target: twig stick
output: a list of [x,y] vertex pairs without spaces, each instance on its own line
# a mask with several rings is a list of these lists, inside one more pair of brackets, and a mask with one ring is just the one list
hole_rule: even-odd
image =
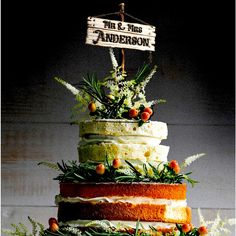
[[[125,71],[125,52],[123,48],[121,50],[121,63],[122,73],[126,72]],[[125,4],[123,3],[121,3],[119,4],[120,8],[120,13],[121,21],[124,22],[124,8]]]

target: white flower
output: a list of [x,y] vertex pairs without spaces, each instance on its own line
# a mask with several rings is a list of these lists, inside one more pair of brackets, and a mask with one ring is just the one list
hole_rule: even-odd
[[63,85],[70,91],[75,95],[77,95],[79,92],[79,90],[70,84],[63,80],[57,77],[54,78],[54,79]]
[[146,77],[144,81],[140,83],[143,90],[144,90],[147,84],[148,84],[150,80],[156,72],[157,67],[156,66],[151,70],[150,74]]
[[109,52],[110,54],[111,60],[113,67],[114,71],[115,70],[118,68],[118,64],[114,54],[113,48],[109,48]]
[[[203,225],[207,227],[209,232],[208,235],[211,236],[220,236],[225,235],[230,233],[230,230],[227,228],[226,227],[227,225],[231,225],[235,224],[235,219],[222,220],[218,211],[217,216],[214,221],[205,221],[205,220],[199,208],[198,209],[198,213],[199,217],[200,225]],[[221,233],[224,232],[224,234]]]
[[181,164],[182,168],[184,168],[188,166],[193,162],[203,156],[207,154],[204,153],[200,153],[200,154],[193,155],[185,159],[183,163]]
[[203,215],[202,216],[201,210],[202,209],[198,208],[198,213],[200,224],[201,225],[206,225],[206,222]]

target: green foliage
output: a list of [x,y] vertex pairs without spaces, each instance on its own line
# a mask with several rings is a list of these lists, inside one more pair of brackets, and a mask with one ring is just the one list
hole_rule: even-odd
[[127,167],[123,167],[116,169],[109,162],[107,158],[104,164],[106,170],[104,174],[100,175],[96,173],[96,166],[101,162],[88,161],[83,163],[79,163],[76,161],[68,161],[68,163],[62,162],[61,164],[57,163],[58,168],[62,172],[54,179],[63,182],[81,182],[85,181],[92,182],[96,181],[97,182],[143,182],[166,183],[182,183],[184,180],[188,182],[193,186],[198,182],[194,180],[188,176],[192,173],[190,172],[183,174],[176,174],[174,170],[169,167],[169,163],[161,163],[155,167],[151,164],[143,164],[142,173],[130,163],[132,162],[126,161]]
[[[182,228],[184,226],[181,224],[176,224],[176,229],[174,229],[170,232],[162,232],[157,229],[151,225],[149,230],[144,230],[142,226],[141,222],[137,221],[135,228],[126,227],[118,228],[114,227],[110,221],[106,220],[100,220],[92,221],[86,224],[85,227],[81,227],[74,225],[69,225],[65,224],[59,225],[59,231],[53,232],[49,229],[44,229],[43,225],[28,217],[28,219],[32,226],[32,232],[30,232],[24,224],[20,223],[18,225],[14,224],[10,225],[14,228],[11,230],[2,230],[2,234],[3,233],[7,235],[18,236],[69,236],[155,236],[200,236],[198,227],[192,227],[189,232],[184,232]],[[231,225],[235,224],[235,219],[222,220],[218,213],[217,218],[213,221],[205,221],[205,220],[198,208],[199,217],[202,225],[208,226],[212,226],[208,228],[208,235],[214,236],[219,235],[221,236],[226,235],[230,232],[226,227],[226,225]]]
[[79,89],[81,89],[84,91],[96,100],[100,102],[101,103],[105,103],[106,105],[105,96],[105,92],[102,86],[101,81],[100,83],[94,74],[87,74],[87,78],[83,78],[83,81],[81,82],[77,85]]
[[[128,112],[131,108],[139,109],[140,105],[147,107],[152,107],[156,104],[165,102],[161,99],[150,101],[151,102],[146,101],[145,88],[155,73],[157,68],[155,65],[152,69],[149,64],[144,63],[142,67],[138,69],[137,73],[131,78],[126,80],[127,75],[117,63],[113,50],[109,49],[111,59],[113,67],[113,69],[108,76],[100,80],[97,79],[96,75],[92,73],[82,78],[84,79],[75,86],[74,86],[57,77],[53,78],[58,82],[64,86],[73,93],[76,97],[77,104],[73,108],[73,115],[78,117],[81,111],[83,112],[88,111],[88,105],[92,100],[96,105],[96,111],[88,113],[92,118],[117,119],[138,119],[140,127],[145,122],[141,121],[141,111],[136,118],[129,117]],[[74,121],[74,123],[78,123],[78,121]]]
[[145,80],[148,76],[150,73],[152,69],[150,68],[149,64],[142,64],[144,65],[140,68],[138,70],[136,74],[133,79],[135,83],[135,84],[139,84]]
[[56,163],[52,163],[44,161],[40,162],[39,161],[38,165],[43,165],[52,169],[57,170],[59,171],[60,169]]
[[32,226],[32,230],[30,233],[27,227],[22,223],[17,224],[19,225],[13,224],[11,224],[11,225],[13,229],[3,229],[2,232],[3,233],[7,235],[18,236],[35,236],[40,235],[38,236],[43,236],[45,232],[43,231],[45,231],[44,227],[41,223],[37,222],[31,218],[29,216],[28,219]]

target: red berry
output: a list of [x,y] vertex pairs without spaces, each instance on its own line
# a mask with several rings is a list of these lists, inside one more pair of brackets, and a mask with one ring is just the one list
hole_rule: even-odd
[[180,168],[178,162],[175,160],[173,160],[169,162],[169,167],[174,170],[177,175],[180,171]]
[[138,116],[138,112],[139,113],[137,109],[133,108],[132,107],[129,111],[129,116],[130,118],[134,118]]
[[96,104],[94,102],[90,102],[88,106],[89,111],[91,112],[95,112],[96,110]]
[[51,232],[57,232],[59,229],[59,227],[57,223],[53,222],[50,226],[49,228]]
[[153,110],[149,107],[145,107],[147,108],[144,108],[143,112],[147,112],[151,115],[150,116],[153,114]]
[[49,225],[53,225],[51,224],[54,223],[58,224],[58,222],[56,218],[52,217],[51,218],[50,217],[48,221]]
[[200,226],[198,230],[198,232],[200,235],[204,235],[208,233],[208,231],[206,227],[207,226]]
[[120,167],[121,165],[121,160],[119,158],[115,158],[113,161],[113,167],[116,169]]
[[189,232],[191,229],[191,225],[190,224],[186,224],[186,223],[182,225],[182,231],[185,233]]
[[104,164],[98,164],[96,167],[96,173],[100,175],[103,175],[105,172],[105,168]]
[[150,117],[150,114],[147,112],[142,112],[141,115],[141,120],[144,122],[148,121]]

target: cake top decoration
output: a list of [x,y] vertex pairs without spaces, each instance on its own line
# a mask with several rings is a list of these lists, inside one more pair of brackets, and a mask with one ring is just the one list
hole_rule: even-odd
[[[119,119],[136,120],[140,126],[151,118],[154,113],[154,105],[165,102],[165,99],[156,99],[147,102],[145,91],[147,85],[156,72],[157,66],[151,66],[151,63],[143,63],[132,78],[129,78],[125,70],[124,48],[143,50],[154,51],[155,37],[155,27],[147,24],[140,24],[124,22],[124,15],[132,16],[128,14],[124,13],[124,4],[120,4],[121,8],[119,14],[121,17],[121,21],[117,21],[94,17],[88,17],[88,26],[86,43],[98,46],[108,47],[112,65],[112,69],[108,75],[102,79],[98,79],[95,73],[89,73],[83,77],[81,81],[73,85],[55,76],[55,80],[62,84],[74,94],[78,103],[76,106],[78,110],[89,112],[90,118],[101,119]],[[120,65],[117,61],[113,48],[121,48],[122,59]]]
[[141,125],[152,117],[154,113],[154,105],[165,102],[165,99],[156,99],[149,101],[146,100],[145,88],[155,73],[157,68],[155,65],[153,68],[148,64],[143,64],[142,68],[139,68],[135,76],[131,80],[126,79],[127,75],[126,72],[122,72],[121,66],[118,65],[113,49],[110,48],[109,51],[112,63],[113,69],[111,70],[109,75],[101,80],[99,80],[95,74],[88,74],[78,84],[72,85],[61,79],[62,78],[55,77],[56,81],[62,84],[74,94],[78,103],[78,108],[82,111],[86,111],[88,107],[90,117],[106,119],[130,119],[137,120]]

